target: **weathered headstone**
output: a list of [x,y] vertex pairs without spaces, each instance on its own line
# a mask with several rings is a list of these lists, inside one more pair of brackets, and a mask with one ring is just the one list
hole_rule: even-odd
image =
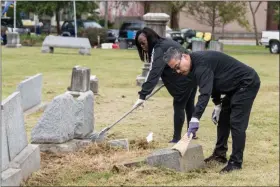
[[161,166],[176,170],[181,170],[181,161],[180,163],[181,158],[180,154],[178,151],[165,148],[167,149],[161,149],[154,152],[149,156],[147,158],[147,164],[151,165],[152,166],[161,167]]
[[20,184],[22,180],[21,169],[8,168],[8,169],[1,173],[1,182],[0,184],[3,186],[20,186]]
[[223,43],[222,43],[218,41],[210,41],[209,46],[209,50],[217,51],[222,52],[223,52]]
[[74,123],[75,119],[73,113],[74,115],[74,105],[76,101],[74,100],[73,96],[68,93],[66,93],[55,97],[52,101],[47,107],[39,121],[37,125],[32,129],[31,136],[31,142],[40,144],[41,143],[61,143],[65,142],[74,138],[74,130],[75,128]]
[[[5,125],[3,118],[3,115],[1,115],[1,121],[2,119],[1,126],[1,130],[0,128],[1,132],[1,163],[0,161],[1,167],[1,172],[7,169],[9,165],[9,154],[8,150],[7,137]],[[1,113],[3,113],[3,110],[1,110]]]
[[94,103],[94,96],[92,91],[88,91],[84,93],[80,93],[80,95],[77,99],[73,108],[74,110],[75,125],[74,134],[74,138],[82,139],[86,137],[93,132],[94,128],[94,107],[93,109]]
[[[94,97],[93,92],[90,90],[86,92],[76,92],[68,91],[54,98],[50,103],[44,112],[37,125],[32,129],[31,138],[31,142],[34,144],[60,144],[65,143],[75,138],[80,139],[85,139],[93,132],[94,128]],[[49,148],[47,145],[45,148]]]
[[69,87],[69,91],[84,92],[91,90],[90,89],[90,69],[85,67],[76,66],[74,67],[73,67],[72,71],[71,86]]
[[203,41],[194,41],[196,40],[192,41],[192,50],[193,52],[198,51],[204,51],[205,49],[205,42]]
[[23,111],[25,111],[40,104],[42,99],[42,88],[43,83],[42,74],[37,74],[19,83],[17,87],[17,91],[19,91],[21,96],[21,100]]
[[201,145],[194,144],[190,144],[185,154],[186,155],[181,156],[179,152],[176,150],[168,149],[170,148],[162,149],[158,150],[154,152],[149,156],[147,157],[146,161],[148,165],[154,166],[165,167],[176,170],[177,171],[183,172],[187,172],[196,169],[203,168],[205,164],[204,163],[204,158],[202,149]]
[[16,169],[21,169],[21,175],[23,180],[26,180],[31,174],[32,173],[40,169],[40,159],[41,161],[40,154],[40,150],[38,145],[33,145],[29,144],[10,162],[10,167]]
[[4,123],[6,127],[7,140],[9,152],[9,157],[12,161],[15,157],[17,155],[28,145],[27,136],[25,129],[23,111],[21,105],[21,99],[20,92],[15,92],[9,96],[3,102],[3,115]]
[[15,92],[4,100],[1,106],[1,121],[2,119],[1,128],[1,148],[2,152],[1,157],[1,185],[6,186],[19,186],[20,182],[27,179],[33,172],[39,170],[40,166],[40,151],[38,146],[28,144],[27,137],[25,130],[23,113],[21,105],[21,99],[20,92]]
[[128,139],[119,139],[117,140],[112,140],[108,141],[108,144],[113,147],[119,147],[127,150],[128,152],[129,150],[129,144]]
[[170,16],[168,14],[164,13],[148,13],[144,15],[143,14],[143,19],[145,22],[146,26],[154,30],[159,36],[164,37],[165,37],[166,33],[166,27],[167,23],[170,19]]
[[54,48],[75,48],[79,49],[79,54],[86,55],[90,55],[91,47],[90,43],[88,38],[72,37],[54,36],[51,35],[47,36],[43,42],[41,52],[44,53],[52,53],[54,52]]
[[98,94],[98,77],[97,79],[96,75],[92,75],[90,78],[90,89],[94,94]]
[[77,151],[83,147],[87,146],[93,142],[90,140],[83,139],[83,140],[74,139],[72,140],[71,140],[61,144],[38,144],[40,148],[40,151],[43,152],[61,153],[64,153],[73,152]]
[[20,43],[20,38],[19,33],[15,32],[8,32],[7,35],[7,42],[6,47],[11,48],[17,48],[22,46]]

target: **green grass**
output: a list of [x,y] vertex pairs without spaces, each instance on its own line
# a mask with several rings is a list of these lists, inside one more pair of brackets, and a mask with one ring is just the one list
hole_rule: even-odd
[[[261,88],[254,104],[247,133],[243,170],[225,175],[217,174],[223,165],[209,165],[204,169],[187,173],[180,173],[162,168],[154,168],[145,166],[122,170],[116,173],[112,169],[113,165],[127,159],[146,155],[155,149],[171,146],[167,143],[171,138],[173,130],[173,117],[172,98],[164,88],[145,104],[145,108],[134,112],[109,131],[111,139],[118,138],[127,138],[131,140],[144,140],[150,131],[154,132],[155,147],[145,150],[138,147],[131,147],[129,152],[119,150],[92,155],[88,152],[81,152],[56,156],[42,154],[41,169],[33,175],[24,185],[97,185],[101,186],[118,185],[178,185],[182,186],[191,185],[220,186],[229,185],[238,186],[255,185],[274,186],[279,185],[279,56],[270,54],[266,49],[256,48],[263,53],[257,54],[245,54],[243,50],[256,50],[255,47],[245,47],[239,46],[233,47],[225,46],[229,54],[233,56],[256,69],[261,79]],[[141,89],[136,84],[136,76],[141,74],[142,63],[138,58],[137,50],[108,50],[92,49],[92,56],[82,56],[78,54],[78,50],[56,49],[54,54],[42,54],[39,47],[24,47],[17,49],[9,49],[2,47],[2,98],[4,99],[15,90],[18,83],[27,77],[39,73],[43,73],[43,101],[50,101],[56,96],[65,92],[70,83],[73,66],[78,65],[89,67],[92,75],[98,75],[100,95],[95,96],[94,114],[95,118],[95,130],[98,131],[112,123],[129,110],[138,97],[137,92]],[[213,107],[210,101],[201,120],[201,127],[198,132],[199,139],[191,142],[202,145],[205,158],[210,155],[214,146],[216,137],[216,129],[210,119]],[[25,117],[26,129],[30,141],[30,131],[36,124],[42,114],[39,112],[32,115]],[[228,157],[231,152],[231,139],[230,137]],[[182,131],[186,132],[186,125]],[[243,51],[239,54],[236,50]]]

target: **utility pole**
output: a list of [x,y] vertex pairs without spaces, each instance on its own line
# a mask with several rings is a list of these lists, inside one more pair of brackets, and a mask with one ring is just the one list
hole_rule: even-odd
[[16,0],[14,0],[14,33],[16,29]]
[[104,26],[107,30],[108,28],[108,1],[106,0],[105,3],[105,18],[104,23],[105,21]]
[[75,0],[73,1],[74,13],[74,18],[75,32],[75,36],[77,39],[77,27],[76,14],[76,5]]

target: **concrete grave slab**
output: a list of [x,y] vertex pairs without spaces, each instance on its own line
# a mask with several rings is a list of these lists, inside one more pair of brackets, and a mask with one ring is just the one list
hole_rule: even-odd
[[75,48],[79,49],[79,54],[86,55],[90,55],[91,46],[88,38],[72,37],[68,37],[58,36],[48,35],[43,42],[41,52],[44,53],[52,53],[54,52],[54,48]]
[[117,140],[112,140],[108,141],[108,144],[113,147],[119,147],[127,150],[128,152],[129,150],[129,144],[128,139],[119,139]]
[[148,165],[159,167],[165,167],[179,171],[181,170],[181,157],[179,152],[175,150],[171,150],[171,149],[166,148],[164,149],[157,150],[147,157],[146,161]]
[[40,151],[44,152],[61,153],[74,152],[79,150],[79,149],[84,147],[92,143],[92,141],[90,140],[82,140],[74,139],[67,142],[59,144],[38,144],[39,148],[40,146]]
[[[7,137],[5,125],[3,118],[3,115],[1,114],[1,120],[2,120],[1,125],[1,154],[1,171],[3,171],[7,169],[9,165],[9,153],[8,148]],[[1,112],[2,114],[3,112],[3,110],[1,110]]]
[[146,161],[148,165],[159,167],[164,167],[168,168],[173,169],[180,172],[187,172],[195,169],[199,169],[204,167],[205,166],[204,162],[204,158],[201,145],[194,144],[190,144],[185,154],[186,155],[181,156],[179,152],[177,150],[173,150],[169,148],[161,149],[154,152],[146,158]]
[[22,150],[10,163],[10,168],[19,169],[21,169],[21,175],[23,180],[25,180],[34,172],[39,170],[40,168],[40,150],[38,145],[32,145],[30,144]]
[[25,111],[31,108],[40,104],[42,99],[42,89],[43,81],[42,74],[37,74],[26,79],[19,83],[16,90],[20,92],[22,105],[23,111]]
[[70,140],[74,138],[74,131],[75,127],[74,122],[75,122],[74,113],[74,109],[75,99],[69,93],[65,93],[55,97],[52,102],[48,105],[42,116],[36,126],[32,129],[31,136],[31,142],[36,144],[37,143],[62,143]]
[[22,180],[21,171],[20,169],[8,168],[8,169],[2,172],[1,175],[1,182],[0,184],[3,186],[20,186],[20,184]]
[[21,99],[20,92],[15,92],[9,96],[4,100],[2,104],[3,106],[3,117],[4,123],[6,126],[7,141],[8,145],[9,153],[9,159],[12,160],[16,157],[15,156],[19,154],[27,145],[28,144],[26,130],[25,132],[24,117],[23,112],[21,104]]

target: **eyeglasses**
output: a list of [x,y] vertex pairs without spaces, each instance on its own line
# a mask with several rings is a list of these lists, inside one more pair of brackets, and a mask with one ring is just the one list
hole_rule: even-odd
[[179,62],[179,63],[176,64],[172,70],[173,73],[177,73],[178,70],[180,70],[180,66],[182,58],[182,55]]

